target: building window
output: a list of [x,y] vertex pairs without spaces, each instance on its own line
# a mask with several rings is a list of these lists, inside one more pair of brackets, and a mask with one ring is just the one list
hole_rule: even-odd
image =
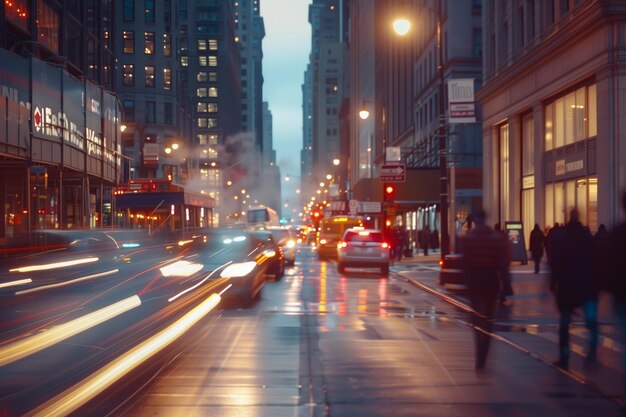
[[145,66],[145,87],[155,88],[155,67],[153,66]]
[[164,86],[164,90],[169,91],[171,90],[172,84],[172,73],[171,68],[164,68],[163,71]]
[[208,96],[211,97],[218,97],[218,91],[217,87],[209,87],[208,90]]
[[179,51],[182,53],[186,53],[188,50],[188,38],[184,37],[181,37],[178,42],[179,46]]
[[164,123],[169,125],[173,125],[173,104],[169,102],[165,102],[164,105]]
[[499,219],[501,223],[508,220],[510,195],[510,172],[509,149],[509,124],[504,124],[499,127],[499,174],[498,176],[500,180],[500,214]]
[[133,22],[135,18],[134,10],[135,6],[135,4],[134,0],[123,0],[123,20],[126,22]]
[[181,56],[180,58],[181,66],[186,67],[188,66],[188,56]]
[[210,67],[217,67],[217,56],[210,56],[208,57],[209,61],[208,62]]
[[145,122],[148,123],[156,123],[156,102],[154,101],[146,101],[145,104]]
[[145,22],[148,23],[154,23],[155,21],[155,4],[154,0],[145,0]]
[[207,42],[208,41],[201,39],[197,41],[197,47],[198,51],[203,51],[207,50]]
[[207,127],[210,128],[217,128],[218,126],[218,119],[216,118],[208,118],[207,121]]
[[218,49],[218,41],[215,39],[209,39],[209,50],[213,51],[217,51]]
[[123,67],[123,85],[127,87],[131,87],[135,85],[134,76],[134,72],[135,72],[133,64],[124,64]]
[[209,77],[208,81],[213,83],[217,82],[217,72],[209,72]]
[[207,128],[207,118],[198,118],[197,121],[197,126],[200,128]]
[[135,101],[131,99],[125,99],[124,101],[123,99],[124,120],[128,122],[134,122],[135,120]]
[[37,0],[37,40],[46,46],[56,54],[59,54],[59,43],[60,21],[59,13],[42,0]]
[[168,33],[164,33],[163,36],[163,55],[168,57],[171,56],[171,37]]
[[207,109],[209,113],[217,113],[218,111],[218,104],[216,103],[208,103],[208,107]]
[[27,31],[28,27],[28,15],[22,11],[29,9],[28,7],[29,0],[13,0],[11,3],[13,7],[5,6],[4,10],[6,19],[10,21],[24,31]]
[[206,56],[199,56],[198,58],[198,62],[199,66],[206,67],[208,62],[208,57]]
[[155,36],[154,32],[145,32],[145,54],[148,55],[153,55],[155,52]]
[[171,23],[171,0],[164,0],[164,4],[163,19],[165,24],[168,25]]
[[596,86],[594,85],[582,87],[565,95],[546,105],[545,112],[545,151],[564,146],[597,135],[597,115]]
[[473,56],[476,57],[482,57],[482,30],[480,29],[474,29],[473,34]]
[[127,54],[133,54],[134,52],[135,41],[134,36],[134,31],[123,31],[123,52]]
[[196,95],[198,97],[207,97],[207,88],[205,87],[199,87],[201,88],[197,88]]
[[198,82],[207,82],[208,80],[208,73],[206,72],[198,72],[196,78]]

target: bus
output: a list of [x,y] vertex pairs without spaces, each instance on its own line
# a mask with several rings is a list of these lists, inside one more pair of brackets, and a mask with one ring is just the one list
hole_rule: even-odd
[[247,216],[246,227],[253,230],[261,230],[266,229],[273,226],[280,226],[279,222],[279,218],[277,212],[269,207],[261,206],[249,208],[247,212]]

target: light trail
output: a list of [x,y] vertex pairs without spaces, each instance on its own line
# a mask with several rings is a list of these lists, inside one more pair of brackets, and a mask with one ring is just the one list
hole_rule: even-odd
[[28,289],[15,292],[15,295],[21,295],[34,292],[61,287],[69,285],[88,280],[99,277],[113,274],[119,272],[119,269],[115,269],[113,270],[107,271],[74,279],[53,284],[50,284]]

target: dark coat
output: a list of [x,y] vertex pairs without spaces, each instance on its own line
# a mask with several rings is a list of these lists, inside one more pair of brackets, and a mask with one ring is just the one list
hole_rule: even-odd
[[539,259],[543,256],[544,248],[545,237],[542,231],[537,224],[531,232],[530,239],[530,249],[533,259]]
[[593,250],[593,236],[578,220],[568,222],[565,226],[554,231],[551,247],[551,279],[550,286],[555,295],[557,305],[559,309],[573,309],[580,306],[587,301],[597,299],[598,288],[594,278],[592,254]]
[[595,277],[600,289],[608,290],[611,284],[609,282],[609,267],[610,259],[609,234],[604,224],[601,224],[597,232],[594,236],[593,254],[594,270]]
[[494,298],[499,291],[502,279],[508,272],[510,261],[510,246],[505,236],[501,233],[495,231],[483,224],[479,224],[461,238],[462,267],[469,291],[491,294]]

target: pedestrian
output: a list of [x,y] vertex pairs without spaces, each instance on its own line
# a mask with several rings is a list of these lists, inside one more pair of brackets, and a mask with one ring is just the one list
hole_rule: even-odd
[[428,251],[430,244],[431,235],[429,225],[425,225],[425,226],[422,232],[422,241],[421,241],[424,254],[426,256],[428,255]]
[[402,226],[398,226],[395,230],[397,245],[397,250],[396,254],[398,262],[399,261],[401,261],[403,254],[405,246],[405,234],[404,230]]
[[[507,297],[512,296],[514,293],[512,286],[512,280],[510,271],[507,273],[501,275],[501,280],[500,291],[498,297],[498,303],[501,305],[505,305],[508,301]],[[509,251],[511,251],[511,244],[506,233],[506,231],[501,229],[500,223],[496,223],[494,226],[494,231],[501,233],[505,240],[508,247]]]
[[534,272],[536,274],[540,273],[540,266],[541,260],[543,256],[544,250],[545,236],[543,232],[537,223],[536,223],[530,235],[530,249],[531,255],[535,265]]
[[569,345],[569,326],[574,312],[577,308],[582,307],[586,325],[590,333],[589,346],[587,358],[593,361],[596,357],[598,338],[597,311],[597,304],[598,290],[593,270],[593,235],[579,222],[578,210],[574,208],[570,213],[570,219],[568,223],[554,232],[550,257],[549,258],[551,271],[550,288],[554,295],[560,316],[559,327],[559,359],[553,364],[563,369],[568,369],[570,353]]
[[473,216],[475,226],[460,239],[461,246],[463,274],[467,284],[470,303],[475,313],[473,322],[475,331],[475,366],[477,370],[483,369],[486,363],[490,342],[497,297],[499,293],[503,275],[509,274],[510,252],[510,247],[506,238],[486,225],[486,213],[481,209],[475,209]]
[[389,244],[390,248],[390,260],[395,260],[397,247],[397,236],[394,230],[393,230],[391,226],[386,226],[383,230],[383,234],[386,242]]
[[545,236],[546,236],[544,243],[544,247],[546,254],[548,263],[551,264],[552,249],[554,246],[554,237],[557,233],[561,227],[558,222],[555,222],[553,227],[549,229]]
[[[622,222],[613,228],[609,234],[607,245],[608,260],[607,277],[603,282],[605,284],[603,288],[611,293],[613,297],[615,311],[620,325],[622,342],[622,347],[626,342],[626,279],[623,279],[626,275],[626,222]],[[622,349],[623,370],[622,374],[624,379],[622,391],[624,400],[626,400],[626,349]],[[622,205],[626,213],[626,190],[623,195]]]

